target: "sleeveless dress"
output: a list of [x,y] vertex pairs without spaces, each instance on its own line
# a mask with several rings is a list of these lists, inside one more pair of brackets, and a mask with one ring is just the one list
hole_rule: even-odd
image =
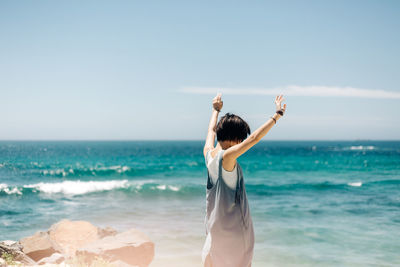
[[217,153],[219,162],[218,179],[214,185],[208,171],[206,195],[206,212],[205,221],[206,235],[211,237],[211,244],[203,266],[222,267],[250,267],[252,261],[254,250],[254,231],[246,192],[244,182],[242,169],[237,161],[238,178],[235,190],[229,187],[222,178],[222,161],[225,150],[221,150]]

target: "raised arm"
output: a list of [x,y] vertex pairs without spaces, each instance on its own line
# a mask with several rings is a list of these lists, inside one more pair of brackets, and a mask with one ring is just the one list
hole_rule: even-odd
[[[282,109],[282,102],[284,101],[283,94],[275,97],[276,112],[274,115],[242,142],[227,149],[223,156],[224,161],[230,162],[231,163],[235,162],[236,159],[243,154],[262,139],[283,115],[286,109],[286,104],[284,104]],[[228,163],[228,165],[232,165],[230,164]]]
[[208,128],[208,131],[205,144],[203,151],[204,158],[206,155],[207,151],[214,148],[215,138],[215,132],[214,130],[217,122],[218,116],[219,113],[222,108],[223,104],[223,102],[221,99],[221,93],[220,93],[216,95],[216,96],[213,100],[213,109]]

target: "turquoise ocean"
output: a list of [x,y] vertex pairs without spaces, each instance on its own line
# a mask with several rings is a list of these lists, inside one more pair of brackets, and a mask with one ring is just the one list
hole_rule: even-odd
[[[0,240],[16,240],[42,230],[46,230],[54,223],[64,218],[75,220],[87,220],[98,226],[110,226],[120,231],[134,227],[144,232],[155,242],[156,256],[151,266],[180,267],[201,266],[201,251],[205,238],[204,215],[207,171],[202,153],[203,141],[40,141],[1,141],[0,146]],[[262,141],[238,160],[242,167],[255,230],[256,239],[253,267],[282,266],[400,266],[400,141]]]

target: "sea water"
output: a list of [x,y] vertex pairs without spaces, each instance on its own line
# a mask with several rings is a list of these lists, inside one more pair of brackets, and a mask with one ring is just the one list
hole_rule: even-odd
[[[55,142],[28,142],[2,141],[0,145],[0,240],[16,240],[47,229],[54,223],[64,218],[72,220],[86,220],[100,227],[111,226],[121,232],[133,227],[145,232],[155,243],[155,257],[151,266],[159,267],[201,266],[201,252],[205,239],[205,196],[207,172],[202,152],[204,141],[161,141],[97,142],[93,141]],[[275,266],[400,266],[400,141],[262,141],[237,160],[242,165],[255,231],[255,251],[253,263],[254,267]]]

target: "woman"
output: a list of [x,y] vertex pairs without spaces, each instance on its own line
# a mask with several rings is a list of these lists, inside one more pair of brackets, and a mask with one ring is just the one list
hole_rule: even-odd
[[[208,173],[206,195],[206,211],[205,222],[207,238],[203,248],[202,260],[205,267],[251,267],[254,247],[254,231],[245,188],[242,169],[236,159],[261,140],[283,115],[286,109],[286,105],[281,106],[284,99],[282,95],[276,96],[275,100],[276,110],[275,114],[252,134],[247,123],[238,116],[228,113],[216,124],[219,113],[223,105],[220,93],[213,100],[213,112],[210,120],[207,137],[203,152],[205,159]],[[214,148],[215,135],[217,135],[217,144]]]

